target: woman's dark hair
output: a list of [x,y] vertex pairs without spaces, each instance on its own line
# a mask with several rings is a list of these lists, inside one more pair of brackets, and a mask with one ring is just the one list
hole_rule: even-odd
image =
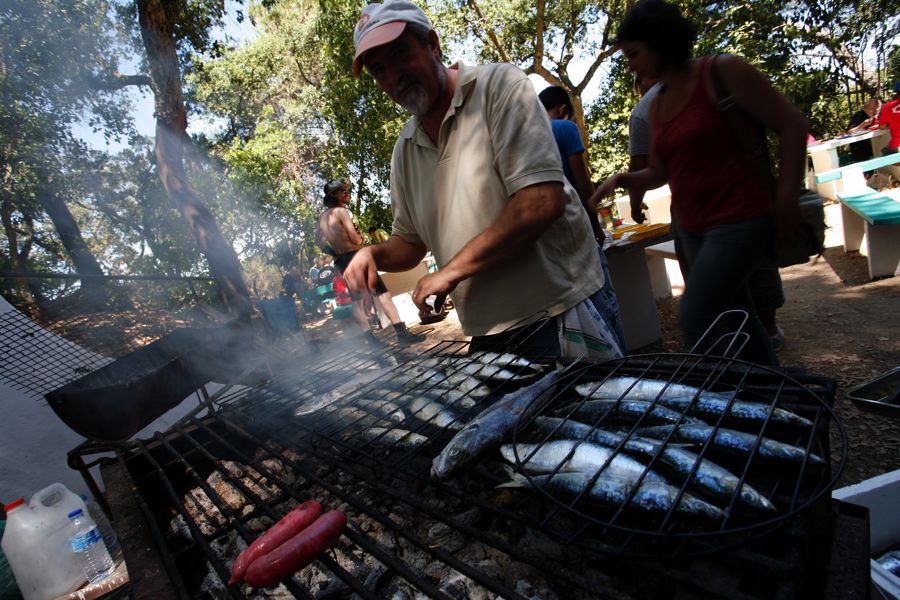
[[567,116],[574,116],[574,111],[570,97],[566,90],[560,86],[549,86],[541,91],[538,96],[545,109],[549,110],[561,105],[565,105],[567,112]]
[[658,55],[661,62],[666,65],[682,65],[688,61],[697,35],[695,28],[681,13],[677,6],[661,0],[640,0],[626,14],[618,29],[616,43],[635,41],[643,42]]

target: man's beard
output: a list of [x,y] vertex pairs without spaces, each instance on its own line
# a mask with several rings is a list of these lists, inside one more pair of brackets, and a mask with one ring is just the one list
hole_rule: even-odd
[[446,88],[447,80],[446,73],[442,63],[436,60],[435,67],[439,85],[438,94],[436,98],[429,97],[427,92],[424,87],[418,82],[414,83],[405,90],[402,97],[398,101],[401,107],[408,112],[413,115],[420,118],[426,115],[440,96],[442,96]]

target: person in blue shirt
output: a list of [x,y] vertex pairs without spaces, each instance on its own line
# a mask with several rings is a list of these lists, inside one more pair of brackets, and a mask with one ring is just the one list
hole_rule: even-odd
[[552,132],[559,150],[565,177],[576,191],[588,216],[598,247],[605,282],[600,291],[604,298],[605,311],[601,315],[609,328],[615,334],[618,343],[624,352],[626,347],[620,311],[610,275],[607,260],[602,250],[606,235],[598,217],[597,204],[592,199],[594,190],[587,164],[586,153],[579,128],[572,120],[574,112],[569,94],[561,86],[550,86],[539,92],[539,98],[551,121]]
[[595,237],[602,240],[603,233],[597,214],[596,203],[592,203],[593,186],[587,165],[585,149],[578,126],[572,120],[574,112],[569,94],[561,86],[550,86],[539,92],[539,98],[551,121],[552,130],[561,158],[565,177],[577,192],[588,214]]

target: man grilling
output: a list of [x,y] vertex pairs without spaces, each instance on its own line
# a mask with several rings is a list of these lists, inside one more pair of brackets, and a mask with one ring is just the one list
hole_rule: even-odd
[[[347,208],[350,198],[348,187],[342,181],[332,180],[325,185],[325,194],[323,202],[326,208],[320,217],[317,239],[323,250],[333,255],[335,267],[343,274],[348,264],[362,245],[363,239],[353,223],[351,214]],[[399,342],[412,343],[424,340],[426,336],[410,332],[401,319],[390,294],[377,272],[372,295],[376,297],[385,313],[391,321]],[[366,315],[365,288],[353,290],[360,293],[351,293],[353,304],[352,312],[354,319],[363,331],[365,341],[371,345],[381,345],[380,341],[372,332]]]
[[596,310],[603,300],[597,294],[604,281],[591,228],[575,190],[566,183],[548,119],[525,73],[510,64],[495,64],[471,67],[458,63],[449,68],[442,63],[439,39],[423,11],[409,1],[397,0],[365,6],[354,31],[355,55],[352,65],[355,76],[365,67],[383,90],[398,104],[413,115],[394,146],[391,169],[391,193],[394,218],[392,235],[385,243],[361,248],[344,272],[350,289],[373,289],[378,270],[401,271],[414,268],[430,248],[440,268],[419,280],[412,299],[423,312],[431,295],[439,307],[451,292],[465,334],[473,336],[472,349],[503,346],[517,352],[559,356],[591,355],[600,358],[622,356],[618,344]]

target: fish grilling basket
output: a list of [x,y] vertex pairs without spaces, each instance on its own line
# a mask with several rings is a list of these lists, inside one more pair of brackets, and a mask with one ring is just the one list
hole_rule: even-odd
[[847,457],[846,435],[830,406],[835,394],[833,381],[789,374],[738,360],[694,354],[634,355],[597,365],[572,366],[543,400],[520,418],[509,443],[501,447],[501,454],[514,467],[509,485],[528,487],[544,502],[531,498],[519,505],[541,529],[561,539],[597,550],[635,557],[698,555],[739,545],[799,519],[809,518],[810,508],[831,491]]
[[[310,452],[372,473],[378,479],[437,486],[441,492],[491,509],[505,518],[521,520],[566,543],[624,556],[645,557],[698,555],[742,544],[809,515],[808,509],[829,492],[844,466],[847,448],[845,435],[830,407],[835,391],[831,380],[773,370],[734,359],[697,354],[638,355],[599,364],[574,363],[564,368],[547,360],[514,360],[498,353],[469,354],[466,342],[443,342],[423,354],[380,365],[322,364],[296,382],[283,375],[257,392],[268,408],[234,405],[251,420],[248,425],[285,444],[307,446]],[[505,400],[530,393],[535,397],[503,436],[447,478],[435,477],[435,465],[472,425]],[[353,373],[345,385],[322,385],[323,379],[340,380]]]

